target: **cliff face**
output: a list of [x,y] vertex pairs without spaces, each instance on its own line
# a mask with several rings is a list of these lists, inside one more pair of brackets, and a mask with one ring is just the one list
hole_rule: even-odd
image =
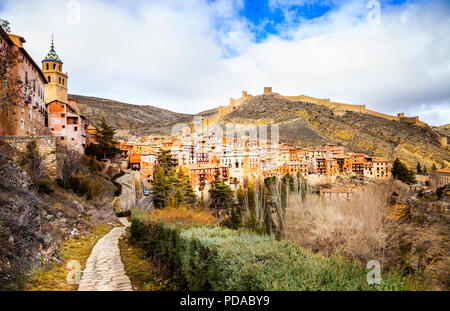
[[433,163],[449,166],[450,162],[450,152],[442,148],[437,140],[426,128],[415,125],[393,121],[363,113],[333,110],[327,107],[287,100],[276,94],[265,94],[248,99],[222,119],[221,123],[252,123],[259,124],[264,123],[269,124],[278,123],[280,127],[280,138],[281,142],[292,144],[313,145],[324,143],[332,143],[342,145],[350,150],[393,159],[397,157],[404,161],[411,167],[415,167],[418,161],[430,168]]

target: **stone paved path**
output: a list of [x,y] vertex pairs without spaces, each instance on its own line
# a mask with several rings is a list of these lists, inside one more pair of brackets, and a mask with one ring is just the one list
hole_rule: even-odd
[[106,235],[100,239],[94,247],[86,263],[86,267],[81,278],[78,290],[81,291],[132,291],[132,286],[130,281],[124,270],[124,266],[121,260],[120,251],[118,244],[120,236],[126,232],[126,227],[130,226],[130,224],[126,218],[120,218],[120,220],[125,227],[115,227]]

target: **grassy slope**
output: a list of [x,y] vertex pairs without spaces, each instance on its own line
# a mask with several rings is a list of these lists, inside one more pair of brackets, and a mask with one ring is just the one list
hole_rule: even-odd
[[24,276],[12,289],[14,290],[37,291],[73,291],[78,289],[78,284],[67,284],[66,277],[70,270],[67,266],[67,263],[72,260],[77,260],[81,265],[81,269],[83,270],[92,249],[100,238],[107,234],[111,230],[112,226],[108,225],[102,225],[95,228],[92,233],[78,238],[67,240],[61,243],[60,247],[61,253],[61,261],[54,263],[49,267],[44,267],[31,271],[28,276]]

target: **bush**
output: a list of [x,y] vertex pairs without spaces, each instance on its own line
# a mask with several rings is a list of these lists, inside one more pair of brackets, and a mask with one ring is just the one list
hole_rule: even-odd
[[120,196],[122,191],[122,186],[123,188],[122,184],[119,183],[115,181],[112,182],[115,187],[114,194],[116,196]]
[[383,274],[383,284],[370,286],[366,282],[367,270],[358,264],[350,262],[339,256],[333,256],[327,257],[303,250],[296,243],[288,241],[278,241],[268,236],[263,236],[219,227],[194,224],[153,222],[150,214],[141,211],[132,213],[131,237],[146,250],[147,254],[158,258],[175,274],[182,277],[190,290],[351,290],[407,290],[407,280],[395,273]]
[[176,208],[171,207],[161,210],[154,210],[150,216],[150,220],[154,222],[173,223],[196,224],[201,224],[208,225],[217,223],[217,219],[211,214],[209,210],[205,209],[194,209],[187,206],[183,206]]
[[115,213],[117,217],[127,217],[131,216],[131,211],[129,210],[125,211],[120,211]]
[[37,192],[40,194],[51,194],[55,191],[54,190],[51,186],[50,178],[48,176],[44,176],[46,177],[33,181],[34,186],[37,188]]
[[[69,188],[76,194],[80,196],[85,196],[89,200],[100,194],[102,194],[105,189],[103,182],[103,178],[101,176],[97,176],[94,180],[93,178],[80,172],[68,180],[67,188]],[[57,182],[61,183],[60,181]]]

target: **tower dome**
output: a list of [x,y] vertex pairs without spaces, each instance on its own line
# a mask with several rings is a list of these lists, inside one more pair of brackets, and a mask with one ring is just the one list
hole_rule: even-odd
[[48,53],[44,59],[42,60],[45,61],[53,61],[61,63],[63,63],[59,57],[56,53],[54,49],[54,46],[53,39],[52,37],[52,42],[50,51]]

